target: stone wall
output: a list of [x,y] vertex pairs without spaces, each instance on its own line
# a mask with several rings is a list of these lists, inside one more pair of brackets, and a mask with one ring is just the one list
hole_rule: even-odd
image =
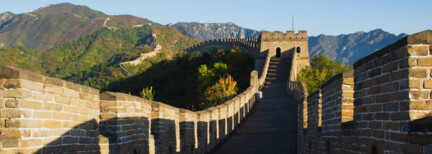
[[[107,92],[100,94],[98,90],[50,77],[8,66],[2,66],[0,70],[0,153],[60,153],[64,152],[77,153],[205,153],[210,151],[237,127],[244,117],[249,113],[255,102],[255,94],[262,85],[258,82],[265,79],[266,75],[258,77],[258,72],[251,71],[251,86],[246,90],[225,103],[202,111],[194,112],[188,110],[176,108],[159,102],[150,101],[123,93]],[[260,74],[267,74],[265,71]]]
[[199,43],[189,48],[188,48],[184,50],[190,53],[199,51],[201,52],[205,52],[209,51],[214,48],[221,49],[229,50],[232,46],[232,42],[234,41],[235,46],[238,47],[244,52],[254,57],[256,57],[263,56],[258,53],[259,47],[259,43],[257,39],[258,38],[246,38],[242,39],[221,39],[207,40]]
[[281,57],[291,57],[294,51],[295,51],[298,46],[300,49],[298,54],[300,58],[305,58],[309,59],[308,46],[308,41],[307,32],[305,31],[300,31],[296,34],[292,31],[287,31],[286,33],[278,32],[279,31],[274,32],[270,32],[262,31],[258,39],[260,43],[260,52],[264,52],[268,50],[270,52],[271,56],[275,56],[278,48],[281,50]]
[[0,153],[33,153],[40,152],[45,153],[68,152],[94,152],[99,151],[99,141],[98,124],[100,120],[99,113],[100,109],[99,96],[99,90],[49,77],[11,67],[0,67],[0,74]]
[[[387,47],[372,54],[354,63],[354,70],[337,75],[322,86],[321,90],[311,94],[306,102],[299,100],[299,126],[303,126],[303,130],[299,132],[299,153],[431,153],[432,123],[431,119],[432,111],[431,97],[432,93],[432,56],[431,52],[432,38],[432,31],[428,30],[408,36]],[[287,89],[289,93],[296,97],[305,90],[300,87]]]

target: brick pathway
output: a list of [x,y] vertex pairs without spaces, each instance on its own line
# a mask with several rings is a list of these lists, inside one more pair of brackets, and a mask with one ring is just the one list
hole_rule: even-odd
[[283,60],[272,58],[266,82],[266,85],[263,90],[263,99],[259,102],[255,104],[254,108],[233,134],[216,149],[214,153],[219,154],[275,154],[296,153],[297,141],[297,103],[294,98],[286,94],[286,80],[288,79],[289,65],[284,63],[285,59]]

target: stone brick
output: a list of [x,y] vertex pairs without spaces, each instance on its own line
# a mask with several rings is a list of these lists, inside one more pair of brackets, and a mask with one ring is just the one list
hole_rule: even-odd
[[74,113],[79,114],[80,110],[79,111],[80,108],[79,107],[71,106],[64,106],[63,112],[68,113]]
[[73,128],[79,125],[80,123],[79,122],[69,121],[63,121],[62,128]]
[[20,87],[23,88],[29,89],[42,92],[44,90],[44,86],[43,83],[39,82],[36,82],[28,80],[20,80]]
[[401,91],[403,92],[398,92],[392,93],[391,98],[392,101],[409,100],[409,93],[407,92]]
[[4,82],[5,80],[4,79],[0,79],[0,89],[4,89]]
[[[10,138],[6,139],[6,140],[2,142],[2,148],[18,148],[19,146],[19,140],[14,138],[12,138],[8,139]],[[13,153],[15,152],[10,152]]]
[[396,122],[383,122],[383,129],[388,130],[398,131],[399,130],[398,123]]
[[43,106],[43,103],[41,102],[33,101],[21,100],[19,101],[20,103],[21,108],[30,109],[38,110],[42,110]]
[[80,114],[87,115],[92,115],[92,110],[87,108],[81,108],[80,110]]
[[52,103],[45,103],[43,109],[43,110],[50,111],[63,111],[63,105]]
[[410,120],[416,120],[424,118],[430,117],[429,113],[425,112],[423,112],[411,111],[409,117],[410,115]]
[[21,88],[20,84],[21,85],[20,79],[9,79],[4,82],[4,87],[7,88]]
[[53,114],[52,112],[42,111],[33,111],[33,118],[44,119],[51,119],[53,118]]
[[374,86],[376,87],[372,87],[368,90],[368,94],[370,95],[373,95],[381,93],[382,87],[380,86]]
[[421,80],[417,79],[409,79],[409,86],[407,87],[417,89],[421,89]]
[[430,53],[429,52],[428,46],[409,46],[408,49],[408,53],[412,56],[426,56]]
[[7,119],[5,120],[6,126],[6,128],[38,128],[42,127],[42,120],[38,120],[30,119],[32,120],[24,119]]
[[44,91],[50,93],[61,95],[65,94],[64,93],[64,88],[62,87],[57,86],[53,85],[45,84]]
[[8,108],[18,108],[20,106],[18,100],[14,99],[9,99],[5,101],[5,107]]
[[389,136],[390,140],[401,142],[406,142],[408,141],[408,137],[407,134],[397,133],[389,133]]
[[432,80],[428,79],[430,80],[424,80],[424,88],[427,89],[432,89]]
[[70,102],[72,102],[71,105],[81,107],[87,107],[87,102],[82,100],[74,99]]
[[381,67],[378,67],[373,69],[369,72],[369,76],[370,78],[380,75],[382,72]]
[[343,80],[343,84],[354,85],[354,78],[344,78]]
[[41,147],[38,147],[34,148],[30,148],[22,149],[18,149],[18,152],[16,153],[21,153],[25,154],[30,153],[34,154],[37,153],[41,153],[40,148]]
[[30,90],[22,89],[5,89],[3,92],[3,97],[6,98],[30,98],[31,96],[31,92]]
[[[4,99],[0,97],[0,109],[6,108],[5,107],[5,99]],[[1,94],[1,90],[0,93]],[[2,95],[0,95],[0,96],[1,96]]]
[[389,103],[383,104],[383,111],[399,111],[399,103],[397,102],[393,103]]
[[31,131],[32,137],[47,137],[52,136],[52,130],[50,129],[34,129]]
[[410,68],[409,71],[409,76],[407,77],[420,78],[427,78],[428,74],[427,69],[414,68]]
[[49,77],[47,79],[46,77],[44,81],[45,85],[52,85],[60,87],[64,87],[65,81],[57,78],[53,78]]
[[53,129],[52,132],[52,136],[56,136],[61,137],[62,136],[71,135],[70,132],[70,130],[68,129]]
[[68,89],[74,90],[78,92],[81,92],[81,89],[82,85],[76,84],[71,82],[67,82],[66,80],[65,84],[65,88]]
[[69,113],[57,112],[53,112],[53,118],[59,120],[70,120],[70,114]]
[[91,109],[98,110],[100,109],[100,107],[99,103],[88,102],[87,105],[87,107]]
[[31,118],[32,114],[31,111],[26,110],[12,109],[4,109],[2,110],[1,110],[0,114],[0,118]]
[[61,128],[61,126],[62,126],[60,121],[51,120],[47,120],[43,122],[43,127],[48,128]]
[[0,135],[5,136],[19,138],[22,136],[22,131],[18,129],[0,129]]
[[395,62],[391,62],[393,63],[385,64],[383,67],[383,72],[385,73],[386,72],[390,72],[398,69],[398,64]]
[[32,92],[32,99],[42,101],[52,101],[53,99],[53,95],[51,94],[46,93]]
[[78,91],[65,88],[64,91],[64,96],[68,96],[67,97],[79,99],[80,97],[80,92]]
[[21,143],[21,147],[32,147],[41,146],[42,144],[42,139],[30,139],[28,140],[21,140],[20,143]]
[[[55,146],[57,145],[60,145],[62,141],[62,140],[57,137],[45,137],[47,138],[43,138],[43,144],[44,146],[50,144],[50,146],[54,147],[59,148]],[[44,147],[44,154],[45,152],[50,153],[59,153],[59,151],[54,151],[50,152],[50,150],[49,150]]]
[[81,99],[89,101],[94,101],[95,99],[95,95],[91,94],[84,93],[80,93],[80,99]]
[[417,60],[418,59],[414,58],[411,57],[407,59],[403,59],[398,62],[399,64],[399,69],[410,68],[408,67],[413,67],[417,66]]
[[343,92],[342,95],[342,97],[346,97],[353,98],[354,97],[354,93],[352,92]]
[[373,78],[371,81],[372,81],[372,85],[378,85],[388,82],[390,79],[390,75],[388,74],[384,74],[386,75],[382,75],[378,77]]
[[66,136],[68,137],[62,137],[63,143],[64,144],[74,144],[78,143],[79,138],[77,137],[72,137]]
[[0,119],[0,128],[2,128],[6,127],[5,122],[5,120],[4,119]]
[[410,116],[408,112],[392,112],[390,116],[390,119],[394,121],[401,120],[410,120]]
[[418,66],[422,66],[431,67],[432,65],[432,57],[427,57],[429,58],[418,58],[417,63],[418,61]]
[[405,69],[401,70],[395,71],[390,74],[391,81],[393,81],[403,79],[408,78],[409,73],[408,69]]
[[56,103],[60,103],[68,105],[70,105],[72,100],[71,98],[59,95],[54,95],[54,100]]
[[427,99],[428,97],[428,92],[426,91],[414,91],[412,90],[408,93],[410,93],[410,98],[413,99]]

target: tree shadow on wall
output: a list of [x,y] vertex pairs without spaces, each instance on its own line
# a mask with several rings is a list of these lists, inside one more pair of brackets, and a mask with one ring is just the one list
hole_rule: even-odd
[[[180,151],[177,150],[176,126],[175,121],[164,119],[151,119],[151,127],[149,131],[149,118],[115,118],[98,122],[94,119],[78,125],[48,144],[41,148],[35,153],[76,153],[80,152],[93,153],[103,153],[101,152],[116,153],[145,154],[154,151],[154,153],[191,153],[195,152],[200,153],[204,153],[215,144],[213,140],[208,140],[209,133],[207,132],[208,122],[197,122],[197,139],[195,139],[194,132],[195,122],[181,122],[178,124],[179,130]],[[217,132],[213,129],[211,136],[215,137]],[[216,124],[214,120],[211,124]]]

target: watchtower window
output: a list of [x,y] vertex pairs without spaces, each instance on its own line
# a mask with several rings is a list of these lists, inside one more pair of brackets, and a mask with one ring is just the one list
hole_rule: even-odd
[[276,50],[276,58],[280,58],[281,54],[281,50],[279,46]]
[[301,48],[299,47],[298,48],[297,46],[296,51],[298,54],[301,52]]

